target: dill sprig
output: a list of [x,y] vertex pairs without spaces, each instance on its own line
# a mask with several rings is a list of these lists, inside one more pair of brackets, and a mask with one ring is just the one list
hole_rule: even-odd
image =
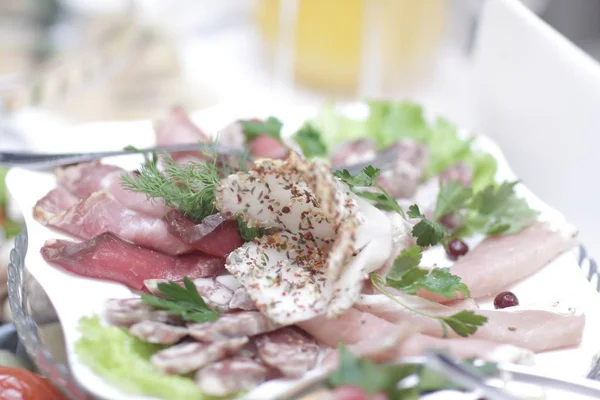
[[184,215],[195,221],[200,221],[206,217],[217,212],[215,205],[215,188],[220,182],[216,159],[203,163],[196,163],[178,164],[166,153],[163,157],[164,171],[160,172],[157,162],[145,163],[141,166],[136,175],[123,175],[122,184],[125,189],[144,194],[150,200],[162,198],[167,206],[179,209]]

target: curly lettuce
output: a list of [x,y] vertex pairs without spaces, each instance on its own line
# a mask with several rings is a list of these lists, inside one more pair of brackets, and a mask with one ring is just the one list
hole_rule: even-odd
[[182,399],[197,400],[207,399],[191,379],[186,377],[170,375],[165,375],[156,370],[150,361],[150,357],[163,347],[141,341],[129,335],[127,331],[121,328],[103,325],[96,315],[95,317],[83,317],[79,323],[78,328],[82,335],[76,344],[76,351],[80,359],[97,374],[122,390],[131,393],[151,396],[167,400],[178,400]]

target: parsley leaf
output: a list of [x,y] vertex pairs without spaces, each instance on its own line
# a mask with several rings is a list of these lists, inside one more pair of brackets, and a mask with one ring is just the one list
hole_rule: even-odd
[[[419,399],[422,395],[442,390],[465,390],[461,386],[449,380],[440,373],[423,365],[407,363],[395,364],[376,364],[368,360],[358,358],[348,351],[342,343],[339,347],[339,367],[329,375],[326,381],[327,386],[331,388],[343,386],[356,386],[361,388],[370,395],[380,392],[385,393],[390,400],[401,399],[405,400],[412,399]],[[485,363],[475,366],[473,360],[460,361],[463,366],[470,369],[473,373],[483,377],[491,376],[497,372],[497,365],[493,363]],[[414,377],[413,384],[409,386],[397,384],[409,377]]]
[[[395,211],[405,218],[404,212],[396,200],[376,181],[380,174],[380,170],[370,165],[369,165],[355,175],[350,174],[348,170],[339,170],[334,173],[335,176],[345,182],[354,193],[368,200],[373,201],[375,206],[380,209],[390,211]],[[378,189],[380,193],[365,191],[360,191],[353,189],[356,187],[373,187]]]
[[475,195],[470,205],[470,212],[467,217],[467,224],[474,230],[490,235],[514,233],[529,225],[534,220],[538,213],[530,208],[524,199],[517,197],[513,187],[519,182],[505,182],[499,185],[489,185]]
[[424,289],[432,293],[438,294],[447,298],[455,298],[456,292],[460,292],[466,297],[470,297],[470,292],[467,286],[462,282],[460,277],[451,274],[448,268],[434,268],[430,270],[418,267],[422,257],[420,246],[414,246],[403,250],[395,260],[392,267],[386,276],[385,285],[391,287],[412,295],[416,294],[419,289]]
[[405,273],[411,269],[419,266],[422,256],[421,250],[419,246],[413,246],[402,250],[400,254],[394,261],[392,268],[388,272],[386,276],[389,279],[396,280],[400,280]]
[[346,349],[344,345],[340,343],[339,352],[339,367],[328,378],[326,382],[329,387],[336,387],[348,385],[357,386],[361,388],[368,394],[374,394],[381,391],[388,393],[395,389],[397,382],[417,371],[417,367],[409,364],[399,365],[382,365],[376,364],[368,360],[360,359],[356,357]]
[[281,130],[283,123],[278,119],[270,115],[266,121],[261,121],[239,120],[238,122],[242,126],[243,130],[246,140],[246,142],[250,142],[260,135],[266,135],[281,141]]
[[322,157],[327,155],[328,151],[327,147],[322,138],[320,132],[315,128],[313,124],[305,123],[300,130],[299,130],[291,137],[300,147],[304,156],[309,159],[315,157]]
[[487,322],[488,318],[484,316],[475,314],[473,311],[463,310],[458,313],[442,319],[451,329],[459,335],[463,337],[467,337],[473,334],[477,331],[477,328]]
[[473,195],[472,190],[461,185],[461,183],[457,181],[451,181],[444,185],[441,185],[437,200],[433,218],[435,221],[450,213],[459,211],[467,206]]
[[192,281],[184,276],[184,288],[175,282],[163,283],[158,284],[158,288],[164,297],[162,298],[142,293],[141,297],[143,302],[153,307],[163,309],[171,313],[180,315],[184,320],[201,323],[215,321],[218,317],[218,313],[212,310],[210,310],[198,292],[196,287]]
[[409,207],[407,215],[412,218],[419,218],[422,220],[414,225],[412,231],[412,236],[416,238],[416,244],[422,247],[436,245],[442,241],[446,234],[446,228],[438,222],[427,219],[421,212],[419,208],[415,203]]

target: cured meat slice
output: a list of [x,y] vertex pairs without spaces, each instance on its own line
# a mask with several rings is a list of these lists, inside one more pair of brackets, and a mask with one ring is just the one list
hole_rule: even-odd
[[165,373],[172,374],[186,374],[197,370],[211,363],[222,359],[239,351],[248,341],[248,337],[240,337],[212,343],[202,343],[196,342],[179,344],[156,353],[151,358],[151,362],[156,368]]
[[388,191],[393,198],[404,198],[412,196],[416,191],[419,183],[422,177],[429,158],[428,153],[428,147],[411,139],[403,138],[398,141],[385,151],[394,151],[396,156],[396,161],[393,167],[383,171],[381,175],[378,179],[378,183]]
[[[179,107],[174,107],[166,117],[154,122],[154,129],[156,137],[156,141],[158,146],[165,145],[184,144],[197,143],[206,143],[210,142],[210,138],[192,122],[183,108]],[[171,153],[173,159],[177,161],[188,160],[192,157],[202,159],[202,154],[198,151],[187,151],[183,152]]]
[[153,321],[172,324],[178,324],[182,322],[181,318],[177,315],[171,314],[161,310],[157,310],[144,304],[140,298],[129,298],[127,299],[109,299],[106,303],[104,313],[106,318],[111,324],[124,327],[129,327],[135,324],[145,321]]
[[231,300],[229,304],[229,309],[234,310],[238,310],[251,311],[256,310],[256,304],[249,295],[245,288],[241,287],[236,289]]
[[[494,295],[506,289],[511,285],[527,277],[541,269],[560,254],[576,245],[576,232],[571,228],[563,230],[554,229],[546,223],[536,222],[534,224],[515,234],[489,237],[465,255],[459,258],[457,262],[450,267],[450,272],[462,278],[462,282],[469,287],[472,298],[479,298]],[[450,300],[420,290],[419,295],[440,302],[446,302]]]
[[48,240],[42,248],[41,253],[45,260],[75,274],[87,277],[107,280],[121,283],[135,290],[144,290],[144,280],[151,279],[181,280],[185,277],[192,279],[204,276],[212,276],[223,270],[223,259],[198,253],[181,256],[170,256],[132,244],[121,239],[112,233],[106,232],[88,241],[80,242],[74,242],[63,240]]
[[48,220],[54,216],[54,215],[66,210],[79,202],[79,198],[71,193],[63,187],[59,186],[51,191],[45,196],[38,201],[34,207],[33,214],[35,219],[42,224],[46,224]]
[[354,141],[342,143],[335,148],[332,153],[331,160],[332,166],[336,167],[341,166],[355,164],[369,161],[375,158],[377,151],[377,146],[376,142],[370,139],[359,139]]
[[288,150],[284,144],[279,140],[270,136],[266,135],[259,135],[249,143],[250,152],[254,157],[259,158],[283,159],[288,155]]
[[[122,180],[125,173],[124,171],[116,171],[104,177],[101,182],[101,189],[108,192],[120,203],[126,208],[157,218],[162,218],[165,214],[165,205],[163,200],[159,198],[148,199],[146,195],[126,189],[122,184]],[[133,172],[129,173],[129,175],[136,174]]]
[[102,182],[105,177],[115,172],[125,172],[122,168],[113,165],[103,164],[99,161],[91,161],[93,162],[82,163],[62,168],[58,168],[55,172],[58,185],[63,187],[71,193],[81,199],[86,198],[95,192],[102,190],[103,186]]
[[234,357],[210,364],[198,371],[195,378],[197,384],[204,394],[215,396],[226,396],[247,391],[258,385],[266,380],[269,372],[268,368],[256,361],[250,358],[240,357]]
[[48,225],[84,239],[90,239],[102,233],[109,231],[124,239],[142,246],[168,254],[176,255],[190,252],[194,249],[182,242],[177,238],[169,233],[166,223],[162,220],[142,214],[126,208],[107,192],[101,191],[93,194],[67,210],[54,216],[48,220]]
[[[536,352],[556,349],[576,345],[580,343],[585,323],[585,316],[571,309],[560,310],[556,308],[541,309],[520,306],[499,310],[490,310],[480,309],[475,312],[486,317],[488,321],[478,329],[471,337],[500,343],[509,344]],[[413,312],[395,302],[384,295],[362,295],[360,301],[354,306],[359,309],[373,314],[388,321],[396,323],[408,323],[418,328],[420,332],[431,336],[442,337],[444,333],[439,321]],[[412,296],[406,295],[397,295],[404,304],[410,304],[412,308],[430,314],[444,316],[449,316],[458,312],[469,303],[464,303],[457,307],[449,307]],[[450,329],[447,333],[450,337],[459,337]]]
[[243,337],[250,337],[278,329],[280,325],[274,323],[265,316],[259,312],[253,311],[223,314],[217,321],[211,323],[193,324],[189,326],[189,334],[197,340],[207,342],[214,342],[230,338]]
[[[235,278],[230,275],[222,275],[214,277],[194,279],[193,282],[195,285],[198,292],[204,300],[209,308],[222,313],[229,311],[229,304],[233,296],[233,292],[230,287],[232,279],[235,283]],[[168,280],[160,279],[152,279],[144,281],[145,287],[152,293],[156,295],[161,295],[157,284],[169,282]],[[236,282],[235,288],[239,287],[239,283]],[[184,283],[181,281],[175,281],[180,284]]]
[[285,377],[296,378],[300,377],[315,366],[319,352],[319,348],[313,339],[296,328],[292,327],[285,327],[275,331],[258,336],[255,340],[260,358],[262,359],[264,363],[279,370]]
[[178,210],[169,210],[165,217],[169,232],[185,243],[196,249],[208,254],[224,257],[244,243],[238,231],[237,223],[221,213],[211,215],[203,219],[201,223],[196,224],[187,218]]
[[130,327],[129,331],[131,335],[149,343],[158,344],[172,344],[177,342],[187,335],[187,328],[149,320],[145,320],[137,323]]

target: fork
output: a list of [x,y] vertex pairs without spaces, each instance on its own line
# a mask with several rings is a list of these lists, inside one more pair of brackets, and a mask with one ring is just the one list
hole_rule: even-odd
[[[164,146],[159,146],[151,148],[139,149],[126,149],[115,151],[94,152],[86,153],[67,153],[59,154],[37,153],[15,152],[0,152],[0,166],[15,167],[19,167],[29,169],[45,169],[72,164],[97,160],[103,158],[137,153],[194,151],[215,152],[220,155],[231,156],[242,156],[242,151],[224,145],[211,143],[188,143],[183,144]],[[369,161],[333,167],[332,170],[341,170],[346,169],[353,175],[359,172],[367,166],[371,165],[382,170],[390,168],[396,160],[397,152],[393,147],[380,152],[375,159]],[[252,157],[245,157],[250,161],[252,161]]]

